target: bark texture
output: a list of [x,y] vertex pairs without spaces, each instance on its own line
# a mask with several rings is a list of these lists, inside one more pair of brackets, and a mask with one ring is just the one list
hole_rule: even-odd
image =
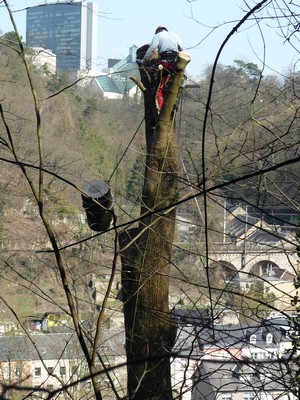
[[[175,129],[176,102],[183,79],[184,70],[189,60],[189,56],[183,54],[177,60],[176,69],[170,76],[164,97],[165,101],[161,110],[157,110],[155,96],[159,82],[161,70],[155,69],[140,67],[141,85],[144,89],[145,121],[147,156],[145,170],[141,209],[141,218],[138,226],[120,234],[119,240],[122,264],[122,280],[126,336],[126,346],[128,366],[128,399],[172,399],[172,391],[170,367],[170,358],[174,344],[177,329],[169,308],[169,275],[175,226],[175,215],[176,211],[173,205],[177,198],[177,187],[178,159]],[[145,51],[145,46],[137,51]],[[142,58],[140,53],[137,58]]]

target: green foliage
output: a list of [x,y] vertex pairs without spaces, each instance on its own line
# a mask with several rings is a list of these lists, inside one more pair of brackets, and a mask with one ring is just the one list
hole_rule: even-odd
[[86,100],[86,106],[84,110],[83,111],[83,115],[86,117],[90,117],[96,113],[97,111],[97,99],[95,98],[90,98]]
[[0,69],[2,86],[2,90],[6,89],[5,81],[11,79],[13,82],[18,83],[25,79],[25,71],[20,54],[19,41],[18,43],[16,35],[14,32],[10,32],[0,37]]
[[226,294],[228,299],[228,303],[234,306],[240,313],[241,322],[251,322],[251,323],[255,320],[259,321],[260,320],[268,315],[270,311],[270,307],[274,307],[276,299],[276,295],[272,292],[265,292],[264,283],[259,277],[255,277],[253,282],[250,288],[245,292],[239,288],[229,285],[226,286]]
[[253,294],[254,297],[261,297],[263,295],[264,289],[264,282],[260,279],[254,279],[254,281],[251,287],[250,293]]
[[70,84],[69,77],[67,74],[62,74],[61,76],[57,76],[53,75],[49,77],[49,80],[47,80],[47,88],[48,88],[50,92],[54,93],[59,91],[63,89],[69,85]]
[[257,82],[261,74],[261,70],[258,68],[257,64],[250,62],[247,63],[241,60],[234,60],[234,63],[237,65],[236,72],[240,77],[247,78],[250,82],[254,83]]
[[[299,186],[297,177],[300,172],[300,163],[293,165],[294,174],[292,178],[289,167],[275,168],[278,164],[296,156],[298,146],[296,128],[298,124],[294,122],[299,119],[299,101],[297,97],[297,91],[299,87],[299,74],[293,73],[285,77],[285,82],[273,76],[261,77],[259,66],[253,63],[236,60],[234,65],[229,66],[219,65],[216,71],[212,93],[209,117],[206,124],[205,147],[205,169],[206,178],[216,184],[230,182],[224,191],[226,196],[232,200],[232,204],[240,203],[245,200],[263,208],[279,204],[281,196],[282,203],[289,203],[283,193],[289,193],[291,197],[295,196]],[[198,182],[201,182],[201,159],[200,148],[202,144],[201,140],[192,127],[197,125],[201,132],[203,116],[199,104],[205,103],[210,85],[211,73],[211,68],[207,68],[198,89],[189,89],[184,106],[188,111],[182,116],[182,120],[186,117],[183,128],[180,133],[181,147],[188,155],[184,155],[185,166],[192,177],[198,175]],[[274,167],[274,171],[242,179],[241,178],[261,169]],[[285,139],[281,145],[279,140],[273,138],[282,136],[286,132]],[[276,196],[279,189],[282,195]],[[239,181],[234,184],[230,183],[235,180]]]
[[52,73],[51,73],[47,64],[43,64],[40,69],[43,75],[45,75],[49,77],[53,76],[52,75]]
[[91,129],[87,128],[83,130],[82,135],[82,143],[85,147],[92,161],[93,160],[98,160],[99,164],[102,164],[104,160],[104,154],[105,154],[107,150],[106,145],[101,137],[97,133],[97,132]]
[[[6,33],[1,37],[1,41],[7,45],[8,46],[16,50],[19,50],[19,42],[16,33],[13,31],[11,31]],[[21,42],[22,40],[22,36],[20,36]]]
[[145,156],[142,152],[136,159],[130,174],[130,176],[128,180],[126,191],[126,196],[128,200],[135,204],[139,204],[141,200],[141,196],[144,179],[145,157]]
[[270,306],[274,306],[276,299],[276,295],[272,292],[265,293],[264,287],[264,283],[260,278],[255,278],[252,286],[248,293],[253,300],[250,300],[249,306],[256,312],[259,317],[265,317],[269,312]]

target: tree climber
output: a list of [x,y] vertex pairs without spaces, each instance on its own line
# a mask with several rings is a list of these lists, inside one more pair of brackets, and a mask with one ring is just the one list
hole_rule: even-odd
[[182,51],[182,45],[181,40],[176,33],[167,31],[169,30],[165,26],[161,25],[156,28],[155,33],[150,45],[143,58],[142,64],[147,67],[152,56],[157,49],[158,55],[158,62],[163,68],[161,80],[157,93],[157,101],[159,109],[162,107],[164,99],[163,93],[168,80],[175,68],[175,65],[179,50]]

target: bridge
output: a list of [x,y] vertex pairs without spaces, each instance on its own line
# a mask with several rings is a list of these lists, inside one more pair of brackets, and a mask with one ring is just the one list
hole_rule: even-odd
[[251,273],[257,276],[268,275],[276,268],[283,270],[295,275],[300,271],[300,258],[295,250],[295,246],[288,249],[276,249],[265,246],[259,246],[248,248],[238,247],[232,248],[220,245],[222,246],[214,246],[216,250],[211,251],[208,257],[210,266],[217,265],[225,269],[231,275],[241,272],[244,274]]

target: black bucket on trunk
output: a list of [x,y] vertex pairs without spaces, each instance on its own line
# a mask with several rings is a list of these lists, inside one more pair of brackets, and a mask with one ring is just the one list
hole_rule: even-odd
[[98,232],[105,231],[109,229],[113,216],[112,212],[113,206],[113,198],[110,187],[104,182],[99,180],[94,179],[83,186],[82,201],[83,208],[85,209],[88,223],[89,227],[93,230]]

